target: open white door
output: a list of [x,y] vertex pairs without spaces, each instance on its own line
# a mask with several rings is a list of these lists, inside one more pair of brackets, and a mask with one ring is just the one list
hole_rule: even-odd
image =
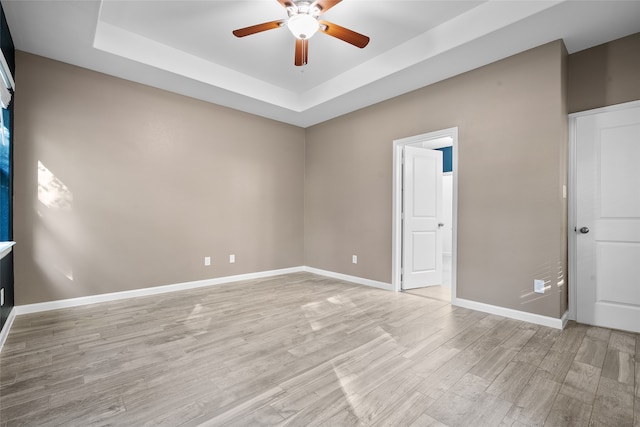
[[402,270],[402,289],[410,289],[427,286],[442,284],[443,271],[442,266],[442,198],[442,152],[438,151],[406,146],[404,150],[403,177],[403,219]]
[[576,314],[578,322],[624,330],[640,332],[640,105],[635,107],[603,112],[577,117],[575,124],[576,138],[576,292],[577,297]]

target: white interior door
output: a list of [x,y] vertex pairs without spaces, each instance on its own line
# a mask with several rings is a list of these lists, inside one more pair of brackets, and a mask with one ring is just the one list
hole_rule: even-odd
[[403,212],[402,289],[408,289],[441,284],[443,272],[442,265],[442,151],[406,146],[404,150],[403,181]]
[[576,316],[578,322],[619,329],[640,332],[640,106],[576,117],[576,265],[577,269],[576,282],[577,297]]

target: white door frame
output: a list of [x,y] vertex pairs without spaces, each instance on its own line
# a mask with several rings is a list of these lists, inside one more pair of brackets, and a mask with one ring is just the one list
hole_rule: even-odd
[[608,112],[630,108],[640,107],[640,100],[580,112],[569,114],[569,135],[568,180],[568,223],[567,221],[568,242],[568,319],[573,320],[577,319],[577,236],[576,230],[577,224],[577,199],[576,195],[577,181],[576,173],[577,173],[576,155],[577,147],[577,118],[585,116]]
[[[451,289],[453,301],[456,296],[457,248],[457,208],[458,140],[458,127],[450,128],[396,140],[393,141],[393,177],[392,200],[392,286],[395,291],[401,291],[402,239],[402,151],[404,146],[413,144],[422,143],[423,147],[429,149],[441,148],[447,146],[452,146],[453,206],[452,245]],[[443,142],[443,138],[449,137],[450,141]]]

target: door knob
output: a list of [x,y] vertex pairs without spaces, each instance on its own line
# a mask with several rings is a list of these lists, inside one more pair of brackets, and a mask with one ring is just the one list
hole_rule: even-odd
[[444,226],[446,224],[442,223],[438,223],[438,226],[439,228]]
[[583,227],[579,229],[580,233],[585,234],[589,233],[589,231],[590,231],[588,227]]

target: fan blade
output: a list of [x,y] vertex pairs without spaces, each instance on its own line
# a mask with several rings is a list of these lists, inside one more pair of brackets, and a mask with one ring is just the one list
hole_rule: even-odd
[[236,37],[243,37],[265,31],[282,27],[286,20],[276,20],[278,21],[273,21],[255,25],[248,27],[234,30],[233,33]]
[[320,31],[351,44],[355,46],[360,48],[364,48],[370,42],[370,38],[366,36],[356,32],[324,20],[320,20]]
[[320,15],[324,13],[334,6],[342,1],[343,0],[316,0],[316,1],[312,3],[311,8],[316,7],[320,8]]
[[302,66],[307,64],[308,56],[308,39],[296,39],[295,52],[295,66]]
[[287,0],[277,0],[285,9],[289,7],[295,7],[295,5],[293,1]]

